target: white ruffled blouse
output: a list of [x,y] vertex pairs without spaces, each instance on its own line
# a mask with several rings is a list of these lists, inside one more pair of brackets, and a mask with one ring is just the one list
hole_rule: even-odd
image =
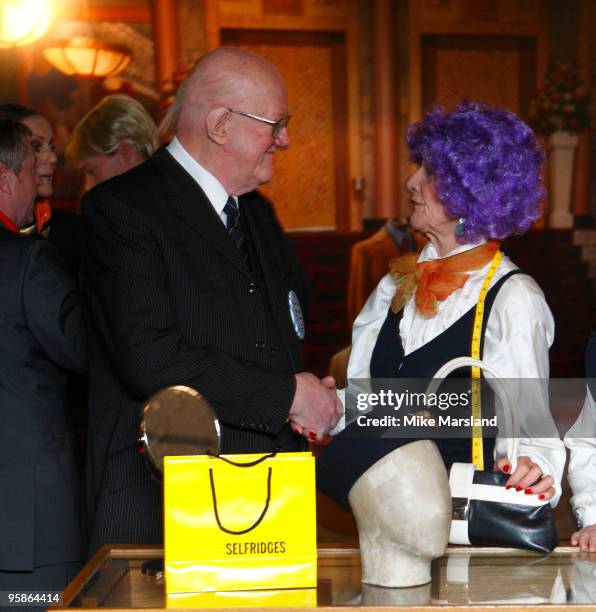
[[[534,438],[522,427],[518,456],[527,455],[540,466],[544,474],[549,474],[554,478],[556,493],[550,504],[555,506],[561,494],[561,482],[565,460],[565,448],[557,433],[549,408],[547,384],[539,384],[548,380],[549,372],[548,352],[554,338],[554,320],[540,288],[532,278],[522,273],[507,279],[496,297],[486,326],[483,360],[516,387],[512,396],[518,398],[517,409],[532,414],[541,420],[540,435],[545,436],[545,422],[549,437]],[[438,313],[433,317],[427,317],[418,312],[413,297],[406,303],[400,325],[400,330],[405,356],[431,341],[454,323],[477,303],[483,281],[491,263],[480,269],[470,271],[467,283],[443,301],[438,302]],[[387,273],[372,293],[354,322],[352,336],[352,348],[348,368],[348,379],[370,379],[370,360],[381,328],[384,322],[398,282]],[[505,255],[491,281],[491,287],[508,273],[518,268]],[[419,258],[420,262],[439,258],[434,246],[428,242]],[[495,459],[505,455],[506,441],[497,439]],[[446,257],[474,248],[478,244],[467,244],[452,250]],[[537,379],[523,384],[516,379]]]

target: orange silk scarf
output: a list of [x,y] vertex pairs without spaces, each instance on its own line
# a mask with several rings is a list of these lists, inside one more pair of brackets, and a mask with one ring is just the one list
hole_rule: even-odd
[[445,258],[417,263],[418,254],[410,253],[392,260],[389,264],[390,273],[395,279],[402,278],[391,304],[391,308],[394,313],[399,312],[415,292],[416,309],[422,314],[428,317],[433,317],[437,311],[437,302],[445,300],[454,291],[463,287],[469,278],[467,271],[480,269],[492,260],[500,245],[499,241],[489,241],[473,249]]

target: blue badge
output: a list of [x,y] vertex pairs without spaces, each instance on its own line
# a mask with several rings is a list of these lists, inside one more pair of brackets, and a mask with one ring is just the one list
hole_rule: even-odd
[[304,340],[305,336],[305,324],[302,309],[298,297],[294,291],[290,290],[288,294],[288,300],[290,315],[293,327],[296,334],[300,340]]

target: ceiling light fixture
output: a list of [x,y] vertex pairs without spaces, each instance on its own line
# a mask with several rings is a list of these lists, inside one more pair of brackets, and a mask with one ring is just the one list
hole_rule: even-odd
[[47,31],[51,23],[53,15],[53,9],[51,0],[0,0],[0,48],[9,48],[31,44],[43,36]]
[[124,70],[131,60],[131,52],[125,47],[88,37],[76,37],[70,40],[64,40],[58,41],[43,51],[44,57],[56,68],[65,74],[85,78],[101,78],[114,75]]

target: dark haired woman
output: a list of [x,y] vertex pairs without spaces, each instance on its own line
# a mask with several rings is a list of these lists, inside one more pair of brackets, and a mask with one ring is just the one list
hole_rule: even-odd
[[52,211],[49,200],[54,192],[53,180],[58,160],[56,149],[54,130],[47,118],[35,111],[17,104],[2,104],[0,108],[0,117],[10,118],[25,124],[33,133],[31,143],[36,158],[38,181],[38,189],[34,223],[24,231],[28,233],[40,231],[57,248],[74,278],[78,278],[78,271],[80,264],[80,253],[81,249],[80,240],[79,219],[77,214],[64,211]]

